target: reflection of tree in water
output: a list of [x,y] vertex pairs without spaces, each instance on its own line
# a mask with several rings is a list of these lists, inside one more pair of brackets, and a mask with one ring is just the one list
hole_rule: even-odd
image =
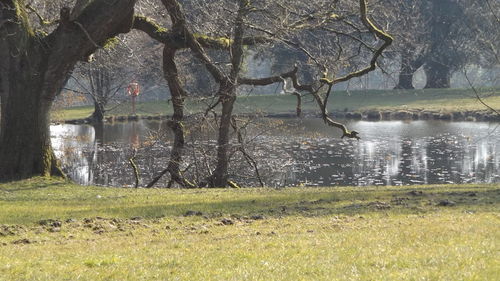
[[[297,127],[290,133],[287,129],[280,131],[270,131],[262,134],[246,147],[254,156],[265,182],[269,186],[310,185],[370,185],[436,183],[457,182],[499,182],[500,156],[497,136],[486,138],[476,142],[461,135],[453,134],[413,137],[373,137],[359,141],[341,140],[335,137],[311,134],[306,130],[301,134],[295,132],[303,130]],[[131,185],[134,180],[128,161],[131,144],[135,145],[140,144],[136,160],[141,172],[141,178],[146,182],[168,163],[170,148],[172,137],[164,123],[143,121],[135,123],[124,123],[106,124],[100,127],[65,125],[54,129],[54,144],[60,157],[64,152],[63,160],[69,176],[80,183],[118,186]],[[191,165],[185,176],[198,180],[213,166],[215,146],[213,131],[209,129],[196,129],[188,131],[186,150],[186,165]],[[253,170],[238,153],[234,153],[231,176],[247,186],[257,185]],[[249,135],[255,135],[256,131],[250,130]],[[159,186],[165,186],[167,182],[160,182]]]
[[468,170],[472,174],[472,178],[474,182],[496,182],[500,180],[499,171],[500,166],[499,163],[498,147],[496,142],[492,142],[492,143],[487,140],[482,140],[477,143],[473,143],[469,152],[469,158],[472,160]]
[[298,141],[293,141],[286,151],[293,157],[295,163],[296,177],[295,184],[314,185],[329,185],[333,184],[342,185],[351,184],[355,180],[354,163],[354,148],[350,141],[342,140],[334,140],[333,142],[329,139],[320,138],[318,139],[302,139]]
[[456,140],[453,136],[447,135],[439,135],[434,138],[429,139],[427,147],[427,152],[429,156],[428,161],[428,183],[432,184],[441,183],[446,183],[452,181],[452,175],[457,173],[452,173],[452,167],[455,167],[455,162],[458,156],[456,152],[455,144]]
[[135,148],[136,149],[140,147],[140,143],[138,131],[137,126],[137,122],[132,122],[131,124],[131,128],[129,136],[129,143],[131,148]]
[[[356,185],[378,185],[391,184],[391,179],[394,173],[394,167],[397,163],[399,152],[396,148],[396,153],[390,153],[386,150],[382,148],[381,144],[385,140],[368,140],[358,142],[355,163],[356,173],[359,177]],[[390,145],[390,143],[385,145]]]
[[91,126],[83,125],[79,126],[75,125],[60,125],[56,126],[53,126],[51,130],[52,141],[57,157],[62,160],[63,170],[69,177],[83,184],[88,184],[92,182],[89,178],[93,178],[91,170],[90,163],[94,162],[94,156],[91,152],[93,148],[94,131]]
[[428,139],[426,138],[421,139],[413,140],[412,151],[412,162],[411,160],[413,180],[410,180],[410,185],[411,183],[420,184],[428,184],[428,162],[427,149]]
[[485,182],[498,182],[500,179],[498,175],[499,163],[499,155],[496,142],[493,140],[484,139],[477,142],[472,141],[470,137],[443,135],[437,138],[430,140],[428,146],[428,154],[431,156],[428,162],[429,168],[429,183],[446,183]]

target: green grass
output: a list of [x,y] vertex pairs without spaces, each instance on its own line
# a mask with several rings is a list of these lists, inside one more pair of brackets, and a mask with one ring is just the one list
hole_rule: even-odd
[[[96,187],[84,187],[61,181],[39,178],[0,185],[0,280],[325,280],[495,280],[500,274],[500,187],[496,185],[453,185],[400,187],[331,188],[245,189],[144,190]],[[455,202],[450,206],[440,206],[440,202]]]
[[[329,102],[330,110],[342,110],[346,108],[353,111],[371,109],[388,110],[421,109],[450,112],[454,111],[483,110],[487,109],[476,98],[474,93],[470,90],[462,89],[426,89],[424,90],[373,90],[348,92],[344,91],[335,92]],[[265,95],[261,96],[255,96],[239,97],[235,109],[235,113],[286,113],[295,111],[296,103],[296,97],[289,95]],[[137,115],[159,115],[172,113],[171,105],[166,102],[146,102],[137,104]],[[70,119],[85,118],[92,113],[92,107],[74,107],[60,110],[54,114],[54,119]],[[479,91],[485,102],[493,108],[500,108],[500,96],[496,90],[484,89]],[[205,109],[207,101],[189,100],[186,103],[186,111],[192,113]],[[309,97],[305,97],[303,103],[303,112],[318,112],[317,104]],[[113,115],[128,115],[131,111],[130,104],[124,104],[108,114]]]

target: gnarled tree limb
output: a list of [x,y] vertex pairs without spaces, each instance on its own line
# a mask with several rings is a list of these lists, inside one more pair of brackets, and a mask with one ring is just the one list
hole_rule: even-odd
[[375,35],[379,39],[383,41],[383,43],[380,47],[376,49],[368,66],[362,69],[348,74],[342,77],[329,80],[325,77],[322,78],[321,81],[328,84],[335,84],[347,81],[353,78],[362,76],[376,69],[376,65],[378,58],[382,55],[383,51],[387,48],[392,44],[393,38],[388,34],[374,25],[372,21],[368,18],[367,13],[367,9],[366,0],[360,0],[360,12],[361,20],[367,29]]

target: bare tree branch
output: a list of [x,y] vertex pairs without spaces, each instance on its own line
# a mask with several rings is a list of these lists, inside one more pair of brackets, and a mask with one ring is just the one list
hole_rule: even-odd
[[469,85],[473,91],[477,99],[482,104],[487,108],[496,114],[500,116],[500,112],[497,110],[493,108],[485,102],[484,101],[480,96],[477,90],[474,86],[472,82],[470,80],[468,75],[466,71],[464,69],[464,75]]
[[356,77],[360,77],[376,69],[377,60],[382,54],[384,50],[392,44],[393,38],[388,34],[374,25],[367,15],[367,9],[366,0],[360,0],[360,11],[361,19],[366,28],[372,32],[379,39],[383,40],[384,43],[375,51],[370,62],[369,66],[366,67],[358,71],[352,72],[342,77],[329,80],[325,77],[320,80],[323,82],[329,84],[336,84],[342,82],[344,82]]

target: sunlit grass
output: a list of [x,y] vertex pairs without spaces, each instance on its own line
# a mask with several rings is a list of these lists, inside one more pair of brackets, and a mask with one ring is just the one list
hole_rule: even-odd
[[[330,104],[330,110],[349,110],[353,111],[371,109],[392,110],[421,109],[439,111],[452,111],[485,110],[485,106],[479,102],[473,91],[464,89],[423,89],[418,90],[390,90],[344,91],[334,92]],[[236,102],[235,113],[294,113],[296,105],[296,97],[289,95],[263,95],[261,96],[241,96]],[[137,115],[163,115],[172,113],[172,105],[164,101],[157,101],[137,103]],[[92,112],[92,107],[74,107],[60,110],[54,113],[54,119],[61,120],[75,119],[88,117]],[[485,102],[493,108],[500,108],[500,96],[496,90],[484,89],[478,91]],[[199,99],[188,99],[186,103],[186,113],[193,113],[199,112],[205,109],[207,102]],[[303,112],[318,112],[317,103],[309,96],[305,96],[303,102]],[[131,115],[131,107],[129,103],[124,104],[107,114],[109,115]]]
[[61,181],[38,178],[31,180],[0,185],[0,280],[369,280],[495,280],[500,274],[500,189],[498,185],[374,187],[358,188],[353,187],[264,189],[205,189],[181,190],[84,187]]

